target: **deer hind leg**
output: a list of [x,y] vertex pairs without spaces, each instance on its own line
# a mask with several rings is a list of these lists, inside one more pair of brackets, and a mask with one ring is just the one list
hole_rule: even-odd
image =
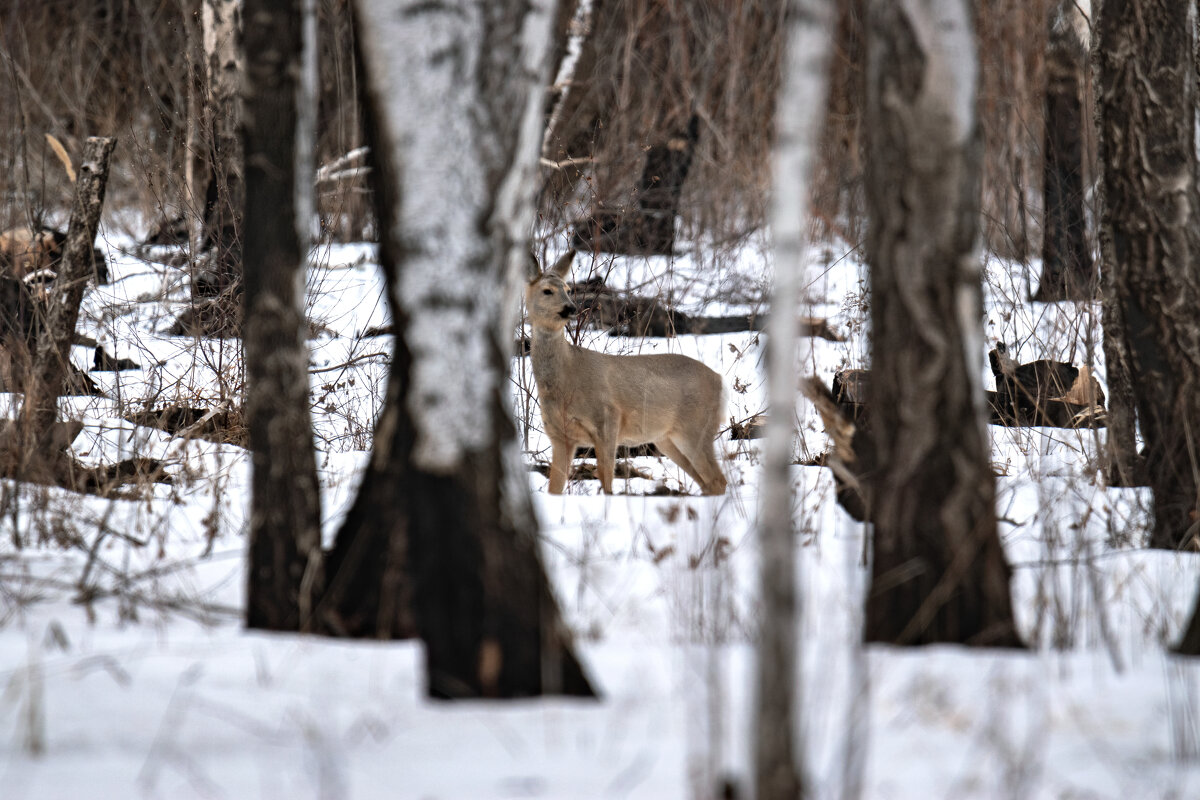
[[564,439],[551,440],[552,452],[552,457],[550,469],[548,490],[552,494],[562,494],[569,475],[575,449],[575,443]]
[[691,461],[673,442],[670,438],[664,438],[655,442],[655,445],[697,483],[703,489],[704,481],[700,473],[695,467]]
[[727,485],[726,479],[715,457],[711,440],[697,441],[682,434],[676,434],[669,437],[671,445],[684,457],[684,462],[677,462],[699,483],[703,495],[720,495],[725,493]]

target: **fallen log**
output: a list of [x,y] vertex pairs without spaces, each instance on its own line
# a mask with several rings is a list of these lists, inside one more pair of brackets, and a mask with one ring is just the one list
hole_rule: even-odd
[[199,408],[173,404],[159,409],[150,409],[126,414],[123,418],[134,424],[162,431],[181,438],[197,438],[221,444],[231,444],[243,447],[248,447],[248,433],[238,409],[218,406],[214,409]]
[[140,370],[141,366],[137,363],[129,359],[123,358],[117,358],[107,353],[101,345],[96,345],[94,351],[92,371],[125,371]]
[[819,378],[811,377],[801,382],[801,392],[814,404],[833,447],[819,462],[830,468],[835,482],[835,499],[852,518],[861,522],[869,521],[871,513],[870,475],[875,470],[875,447],[864,403],[853,397],[853,392],[865,387],[866,371],[856,370],[860,375],[845,378],[831,391]]
[[73,491],[111,498],[117,489],[130,484],[145,485],[150,483],[171,484],[173,479],[166,472],[164,463],[156,459],[140,458],[126,459],[112,464],[93,466],[82,464],[67,451],[84,427],[81,421],[75,420],[54,421],[41,440],[43,448],[35,461],[26,462],[17,455],[25,434],[17,420],[0,420],[0,477],[64,488]]
[[[660,299],[629,293],[620,293],[607,286],[600,277],[572,284],[572,296],[585,322],[609,329],[611,335],[641,338],[760,331],[765,329],[767,318],[765,314],[753,313],[722,316],[692,316],[672,307]],[[842,337],[833,330],[827,320],[814,317],[804,317],[799,321],[800,335],[842,341]]]

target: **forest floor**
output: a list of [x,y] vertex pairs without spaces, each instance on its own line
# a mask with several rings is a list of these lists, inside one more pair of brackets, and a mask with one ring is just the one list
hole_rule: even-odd
[[[237,400],[243,379],[236,343],[164,335],[188,297],[180,270],[162,263],[168,253],[111,241],[113,283],[88,292],[79,330],[143,369],[92,374],[108,397],[64,399],[63,412],[86,423],[71,452],[81,461],[100,464],[140,455],[165,461],[172,483],[134,486],[113,499],[0,481],[0,796],[6,800],[157,798],[707,798],[723,780],[744,787],[749,760],[757,570],[758,442],[718,440],[731,487],[723,498],[655,492],[696,489],[667,459],[633,458],[642,476],[619,481],[614,496],[602,496],[595,481],[578,481],[562,496],[547,495],[545,477],[530,471],[550,576],[601,700],[435,703],[424,698],[419,644],[345,641],[248,632],[241,626],[249,461],[240,446],[172,436],[124,419],[135,412],[171,404],[208,408]],[[917,798],[1186,798],[1200,796],[1200,666],[1166,652],[1187,619],[1200,579],[1198,556],[1145,550],[1148,498],[1143,490],[1104,488],[1096,467],[1105,431],[991,427],[1001,535],[1014,571],[1013,600],[1030,652],[860,646],[865,531],[834,503],[830,474],[820,467],[794,467],[804,620],[800,632],[803,742],[814,797]],[[355,245],[322,249],[309,270],[314,425],[328,537],[332,536],[355,491],[382,398],[390,340],[363,333],[388,321],[372,247]],[[730,259],[577,259],[575,279],[601,273],[612,287],[662,295],[686,313],[731,314],[760,310],[768,272],[763,247],[752,243]],[[988,259],[985,336],[1017,345],[1020,359],[1100,360],[1098,306],[1028,304],[1030,266]],[[845,341],[811,340],[804,354],[804,370],[828,380],[836,369],[866,365],[865,273],[850,247],[814,247],[808,298]],[[731,423],[764,410],[759,333],[632,340],[584,328],[581,343],[611,352],[680,352],[700,358],[726,377]],[[548,462],[527,358],[513,361],[514,404],[529,463]],[[814,412],[802,407],[799,460],[824,452],[826,439]],[[18,398],[0,394],[0,416],[13,414]],[[92,350],[76,347],[77,366],[91,367]],[[991,387],[984,348],[978,355],[981,378]]]

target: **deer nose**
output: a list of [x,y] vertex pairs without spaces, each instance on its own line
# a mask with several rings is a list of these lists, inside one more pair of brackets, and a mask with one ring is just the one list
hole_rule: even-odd
[[568,319],[574,316],[578,312],[578,307],[573,303],[565,303],[560,312],[560,318]]

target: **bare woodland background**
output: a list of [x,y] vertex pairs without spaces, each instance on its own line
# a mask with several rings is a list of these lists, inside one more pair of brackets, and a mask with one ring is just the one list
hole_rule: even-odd
[[[76,153],[86,135],[117,136],[109,207],[139,214],[113,214],[109,222],[141,237],[146,221],[200,216],[206,165],[211,158],[213,122],[206,107],[199,1],[112,0],[11,3],[1,18],[5,61],[0,100],[5,110],[0,175],[5,229],[34,216],[61,220],[69,193],[66,176],[43,138],[50,132]],[[769,157],[781,46],[780,4],[771,2],[665,3],[624,0],[596,8],[597,72],[607,77],[590,85],[581,106],[590,101],[606,111],[602,130],[577,122],[572,137],[588,144],[597,167],[582,186],[575,179],[591,170],[564,166],[543,191],[541,205],[548,232],[565,223],[581,202],[617,205],[629,199],[645,146],[685,127],[692,112],[701,117],[701,133],[680,210],[683,235],[708,242],[714,251],[731,248],[762,226],[770,177]],[[999,253],[1021,258],[1040,244],[1042,96],[1049,1],[982,0],[977,3],[982,84],[979,102],[985,141],[983,213],[988,244]],[[863,0],[840,1],[827,122],[821,140],[821,160],[812,198],[818,220],[853,243],[862,239],[862,188]],[[317,4],[320,23],[320,92],[317,163],[328,166],[363,144],[349,5],[343,1],[323,0]],[[366,178],[343,171],[318,186],[323,235],[354,241],[372,233]],[[573,3],[564,3],[558,22],[560,47],[565,49]],[[579,142],[560,144],[560,152],[575,155]],[[590,122],[584,107],[576,112],[580,122]]]
[[[923,77],[926,64],[907,50],[911,12],[864,0],[838,0],[829,7],[829,88],[811,114],[820,120],[808,197],[811,240],[866,253],[873,290],[847,299],[885,340],[874,344],[875,376],[894,393],[873,396],[881,429],[869,447],[884,478],[865,488],[867,508],[876,502],[874,579],[885,585],[914,561],[912,548],[891,559],[890,543],[912,534],[936,568],[900,591],[880,588],[867,603],[867,641],[1024,646],[1011,617],[1008,566],[998,542],[987,440],[959,435],[977,422],[971,352],[922,385],[909,379],[928,360],[922,341],[969,351],[974,329],[924,330],[917,337],[892,301],[905,285],[940,291],[934,317],[953,318],[961,263],[973,258],[978,240],[989,254],[1030,266],[1012,301],[1096,299],[1095,265],[1148,256],[1136,228],[1101,210],[1103,193],[1124,213],[1150,181],[1137,182],[1125,130],[1145,132],[1158,110],[1137,105],[1137,87],[1119,83],[1130,52],[1166,62],[1157,97],[1180,95],[1185,119],[1195,110],[1195,63],[1189,64],[1195,4],[1111,3],[1093,65],[1091,15],[1063,0],[981,0],[963,5],[979,74],[969,142],[947,143],[930,136],[925,160],[952,165],[944,183],[922,184],[920,210],[895,195],[913,180],[913,119],[878,101],[879,82]],[[596,0],[561,4],[552,27],[536,202],[535,253],[624,234],[633,252],[670,252],[677,241],[693,249],[696,262],[716,271],[759,244],[774,212],[776,129],[789,27],[806,3],[780,0]],[[223,0],[51,0],[10,3],[0,15],[0,227],[65,223],[74,188],[48,136],[77,156],[89,135],[116,137],[105,224],[115,240],[184,244],[177,272],[199,308],[215,297],[239,298],[239,259],[259,259],[267,234],[294,248],[296,231],[273,230],[252,201],[242,226],[243,193],[264,197],[258,150],[240,156],[239,113],[220,77],[232,69],[208,37],[212,18],[225,14],[240,37],[236,3]],[[367,479],[333,549],[321,554],[318,527],[289,545],[286,571],[275,561],[288,520],[251,521],[253,574],[278,593],[248,609],[250,626],[362,637],[423,637],[430,646],[431,692],[447,696],[593,692],[559,624],[541,564],[524,536],[537,526],[525,505],[501,522],[508,419],[493,426],[498,448],[474,453],[440,472],[421,463],[415,420],[384,413]],[[394,111],[376,94],[383,57],[358,40],[349,2],[318,0],[313,243],[378,241],[398,329],[422,311],[400,303],[403,273],[418,259],[392,236],[402,161]],[[1159,288],[1110,267],[1104,282],[1105,325],[1081,302],[1071,352],[1051,354],[1083,365],[1108,355],[1113,437],[1125,451],[1097,454],[1093,473],[1113,485],[1149,482],[1177,493],[1157,505],[1156,548],[1194,549],[1196,506],[1178,503],[1196,484],[1196,456],[1186,452],[1195,405],[1185,400],[1196,379],[1188,350],[1154,374],[1168,403],[1160,407],[1133,392],[1126,367],[1158,346],[1144,337],[1113,351],[1110,320],[1146,311]],[[520,4],[495,4],[474,43],[498,83],[464,88],[488,114],[519,79],[505,71],[522,55],[514,44]],[[912,441],[887,442],[916,409],[938,460],[916,477],[884,459]],[[952,218],[945,241],[929,234],[932,259],[905,260],[884,220],[946,233],[937,223]],[[400,333],[390,359],[394,374],[383,394],[396,407],[421,354]],[[1170,26],[1167,56],[1120,24],[1131,6]],[[264,423],[275,410],[248,399],[244,408],[257,467],[271,464]],[[914,497],[940,509],[961,501],[958,540],[915,511]],[[470,579],[404,583],[404,558]],[[1188,253],[1195,233],[1178,233],[1151,212],[1145,226]],[[770,768],[784,769],[776,797],[797,792],[800,769],[775,762],[759,778],[766,797]],[[1148,473],[1132,448],[1134,406],[1151,446]],[[727,299],[766,303],[764,286],[747,281],[725,289]],[[220,322],[208,334],[246,333],[247,373],[255,375],[255,332]],[[472,229],[473,245],[506,251],[519,242]],[[518,131],[499,126],[493,153],[516,154]],[[503,295],[501,255],[479,277]],[[1190,306],[1167,333],[1195,340]],[[237,407],[247,386],[241,373],[228,376],[228,400]],[[508,589],[496,576],[512,580],[529,602],[493,603]],[[1190,144],[1193,121],[1170,128],[1173,145]],[[665,245],[646,234],[665,212],[670,231]],[[1163,146],[1173,158],[1195,180],[1195,158]],[[680,181],[647,179],[656,158]],[[247,42],[271,42],[270,33],[248,25]],[[867,73],[867,52],[895,73]],[[529,677],[552,650],[551,676]],[[261,145],[251,114],[245,146]],[[246,62],[270,78],[256,48]],[[299,454],[300,471],[315,472],[310,453]],[[852,353],[846,366],[866,366],[867,353]],[[507,163],[482,162],[491,180]],[[940,592],[955,593],[955,602],[929,603]],[[247,277],[248,308],[260,287]],[[373,420],[361,420],[364,450]],[[488,663],[497,648],[512,659]],[[791,536],[790,518],[773,535]]]

